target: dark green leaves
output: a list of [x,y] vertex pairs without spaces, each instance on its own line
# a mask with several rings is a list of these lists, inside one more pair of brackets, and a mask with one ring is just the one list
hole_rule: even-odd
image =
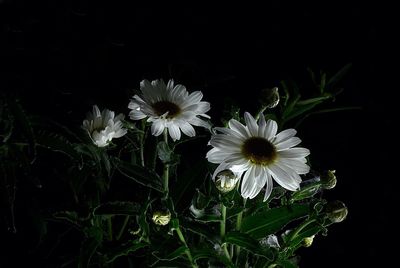
[[117,258],[124,256],[125,256],[138,250],[144,248],[148,246],[148,244],[144,242],[132,241],[129,242],[124,244],[123,244],[117,248],[108,250],[105,256],[105,261],[106,263],[110,263],[114,262]]
[[103,233],[101,229],[97,227],[92,227],[85,230],[86,235],[87,235],[86,239],[82,242],[81,248],[78,267],[81,268],[88,267],[91,259],[94,254],[99,246],[101,245],[103,237]]
[[267,248],[261,247],[258,241],[249,235],[245,233],[237,232],[231,232],[226,234],[224,241],[226,243],[235,245],[245,249],[253,253],[254,254],[266,257],[269,259],[273,259],[273,253]]
[[120,173],[129,178],[142,185],[160,192],[163,192],[162,181],[160,177],[153,171],[149,170],[144,167],[138,165],[134,165],[116,158],[112,158],[113,163]]
[[127,215],[131,216],[136,215],[139,213],[140,209],[140,205],[137,203],[130,202],[114,201],[116,202],[111,202],[102,204],[94,209],[93,214],[96,215],[106,216],[123,215]]
[[241,231],[248,234],[257,239],[260,239],[266,236],[282,229],[285,225],[294,220],[307,216],[310,211],[309,204],[294,204],[292,205],[283,207],[275,208],[269,210],[252,216],[244,217],[242,224]]

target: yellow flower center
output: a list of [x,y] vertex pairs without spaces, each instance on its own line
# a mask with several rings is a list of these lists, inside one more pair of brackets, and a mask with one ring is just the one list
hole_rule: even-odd
[[252,137],[247,139],[242,146],[242,150],[241,151],[243,155],[253,163],[259,165],[269,165],[273,163],[277,158],[277,154],[275,146],[265,138],[257,137]]
[[167,118],[172,118],[179,114],[181,111],[180,107],[173,103],[168,101],[160,101],[153,104],[152,105],[153,108],[158,116],[160,116],[168,112]]

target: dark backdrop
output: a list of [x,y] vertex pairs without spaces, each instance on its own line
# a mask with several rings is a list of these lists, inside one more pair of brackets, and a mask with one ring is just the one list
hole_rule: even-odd
[[[382,87],[384,61],[388,55],[386,50],[388,25],[384,19],[386,11],[375,6],[340,4],[317,5],[300,3],[293,5],[283,4],[279,1],[270,1],[263,6],[241,5],[174,7],[168,6],[141,7],[130,5],[118,5],[110,1],[51,1],[46,5],[21,1],[1,0],[0,5],[0,18],[2,24],[1,65],[1,90],[11,91],[18,95],[28,113],[49,115],[71,126],[79,126],[85,113],[95,103],[127,114],[127,105],[133,89],[138,89],[141,79],[173,78],[191,90],[200,89],[212,106],[211,115],[218,119],[228,98],[240,105],[243,111],[255,112],[255,95],[261,88],[277,86],[280,80],[291,78],[302,84],[307,80],[306,67],[333,73],[348,63],[354,64],[351,71],[341,84],[346,90],[337,99],[337,106],[361,106],[362,110],[312,117],[301,127],[299,135],[311,150],[313,159],[320,168],[337,170],[338,186],[326,195],[330,199],[339,199],[345,202],[350,210],[346,222],[331,226],[327,237],[318,236],[312,247],[301,251],[301,267],[349,267],[354,260],[360,266],[388,263],[394,251],[386,243],[386,237],[395,231],[391,221],[396,199],[394,190],[398,184],[392,172],[391,152],[397,147],[393,133],[394,120],[389,115],[395,110],[395,101]],[[29,256],[29,245],[21,244],[22,236],[5,234],[7,239],[0,242],[10,249],[8,254],[18,249],[20,256]]]

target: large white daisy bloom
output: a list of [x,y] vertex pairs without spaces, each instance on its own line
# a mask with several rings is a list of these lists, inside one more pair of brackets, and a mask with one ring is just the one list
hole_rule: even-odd
[[124,114],[120,114],[115,117],[115,113],[105,108],[101,113],[97,105],[93,105],[93,111],[87,114],[87,119],[83,121],[83,127],[88,133],[94,144],[100,147],[104,147],[108,145],[110,141],[114,138],[118,138],[124,136],[127,132],[127,130],[123,128],[121,120],[125,119],[124,118]]
[[290,191],[295,191],[299,188],[301,180],[299,175],[308,173],[310,169],[305,158],[310,153],[308,149],[298,147],[292,148],[302,142],[299,138],[295,136],[297,130],[291,129],[287,129],[277,134],[277,123],[271,119],[266,122],[262,114],[257,122],[249,113],[245,112],[244,117],[246,126],[234,119],[229,120],[229,128],[215,128],[218,133],[211,137],[210,143],[214,148],[207,153],[207,158],[209,162],[220,164],[214,172],[213,179],[221,170],[230,169],[235,172],[239,172],[243,177],[241,184],[241,195],[245,198],[254,198],[261,190],[265,186],[266,188],[264,202],[270,196],[273,186],[272,178],[280,185]]
[[184,86],[179,84],[175,85],[172,79],[166,84],[162,80],[155,80],[150,83],[147,79],[140,82],[141,95],[135,95],[130,102],[128,107],[133,110],[128,114],[132,120],[140,120],[146,118],[148,122],[152,122],[151,131],[154,136],[158,136],[163,132],[165,128],[168,129],[169,134],[174,141],[181,139],[181,131],[187,136],[192,137],[196,134],[192,125],[204,127],[209,129],[210,125],[199,117],[211,118],[204,113],[209,112],[210,106],[209,102],[201,101],[203,95],[200,91],[196,91],[189,94]]

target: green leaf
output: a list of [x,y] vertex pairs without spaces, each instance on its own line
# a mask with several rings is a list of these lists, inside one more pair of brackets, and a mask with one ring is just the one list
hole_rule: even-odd
[[174,250],[174,251],[167,254],[164,253],[164,255],[160,255],[160,252],[152,252],[153,255],[159,260],[170,261],[176,259],[182,255],[188,250],[186,246],[181,246]]
[[350,63],[346,65],[333,76],[329,79],[326,85],[326,88],[329,89],[330,89],[334,86],[341,80],[342,80],[344,76],[348,73],[352,66],[352,64]]
[[103,233],[101,229],[97,227],[92,227],[85,230],[86,235],[87,233],[87,237],[82,243],[80,252],[79,261],[78,267],[81,268],[88,267],[91,259],[94,254],[99,246],[101,245],[103,237]]
[[220,243],[219,238],[216,234],[216,228],[214,228],[212,224],[201,224],[197,222],[186,220],[182,220],[181,223],[184,229],[200,236],[204,238],[213,244],[218,243]]
[[228,267],[232,268],[236,266],[225,256],[216,254],[215,250],[205,249],[197,249],[199,250],[194,250],[192,251],[193,261],[197,262],[195,261],[202,259],[213,259],[217,260],[223,264],[224,264],[224,267]]
[[307,216],[310,211],[309,204],[291,204],[293,205],[276,208],[270,209],[270,210],[253,215],[244,218],[242,223],[241,232],[250,234],[253,238],[260,239],[268,235],[276,232],[282,229],[285,225],[294,220]]
[[331,96],[329,95],[325,96],[324,96],[313,98],[307,99],[300,101],[298,101],[296,105],[298,106],[302,106],[307,105],[314,103],[320,103],[325,100],[331,98]]
[[130,242],[123,244],[117,248],[108,250],[105,256],[106,260],[106,263],[110,263],[114,262],[117,258],[124,256],[128,256],[131,253],[148,246],[148,244],[147,243],[135,241],[134,242]]
[[162,193],[163,191],[162,181],[160,177],[153,171],[148,170],[144,167],[138,165],[134,165],[124,161],[120,160],[117,158],[112,158],[112,162],[121,174],[125,176],[146,187],[151,188],[157,191]]
[[301,246],[301,244],[305,238],[310,237],[317,234],[322,231],[325,230],[325,227],[316,222],[312,223],[306,227],[295,236],[290,242],[288,241],[290,247],[295,249],[300,246]]
[[298,266],[296,264],[289,260],[280,260],[279,262],[278,260],[278,265],[279,263],[280,267],[285,268],[298,268]]
[[96,215],[106,216],[123,215],[128,215],[132,216],[134,215],[138,215],[138,214],[140,210],[140,206],[138,203],[122,201],[113,201],[115,202],[110,202],[102,204],[94,209],[93,214]]
[[323,102],[321,101],[316,101],[318,102],[314,102],[304,105],[300,106],[296,106],[290,113],[288,113],[284,119],[286,120],[284,121],[288,121],[296,117],[301,115],[306,112],[307,112],[312,109],[319,104]]
[[315,194],[319,192],[321,187],[321,183],[319,182],[317,182],[310,185],[308,185],[295,192],[293,192],[291,198],[290,197],[291,202],[298,201],[313,197]]
[[80,158],[79,155],[72,144],[64,137],[58,134],[52,133],[45,131],[39,131],[37,134],[37,143],[38,145],[48,149],[56,152],[60,152],[66,155],[72,159],[78,160]]
[[252,237],[248,234],[234,231],[235,232],[231,232],[227,233],[224,239],[224,243],[226,243],[236,245],[251,252],[251,253],[265,257],[266,257],[271,260],[273,258],[273,254],[272,251],[267,248],[261,247],[258,241]]
[[184,173],[179,176],[178,177],[176,186],[170,189],[171,193],[176,205],[177,211],[181,211],[185,208],[191,204],[186,204],[185,202],[181,202],[181,200],[190,200],[194,193],[195,189],[202,185],[206,178],[208,174],[207,167],[207,160],[200,160],[199,162],[193,163],[191,168],[186,169]]
[[107,176],[110,177],[111,175],[111,166],[108,154],[107,153],[104,149],[102,153],[101,152],[101,157],[105,170],[106,168]]
[[75,211],[60,211],[53,214],[53,217],[58,220],[62,220],[71,223],[76,226],[81,226],[82,220]]

